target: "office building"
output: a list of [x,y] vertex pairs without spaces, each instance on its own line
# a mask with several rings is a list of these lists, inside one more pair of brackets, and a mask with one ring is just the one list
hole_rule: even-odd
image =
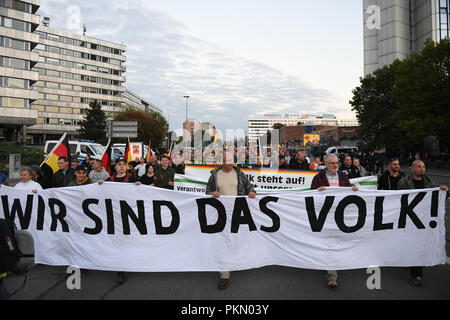
[[404,59],[413,52],[421,52],[424,47],[426,40],[430,39],[436,42],[449,37],[449,8],[450,0],[363,0],[364,20],[364,73],[367,75],[382,67],[390,64],[397,59]]
[[122,94],[122,95],[124,107],[127,108],[132,108],[145,112],[153,111],[158,113],[163,114],[163,113],[162,109],[142,98],[133,92],[128,89]]
[[11,141],[26,141],[27,135],[27,127],[36,123],[38,115],[37,111],[31,108],[32,103],[38,99],[38,92],[33,86],[38,80],[38,73],[32,68],[38,63],[39,55],[32,50],[39,44],[39,36],[34,33],[40,22],[40,17],[36,14],[40,5],[39,0],[0,0],[0,115],[0,139]]
[[79,123],[84,117],[85,111],[91,102],[99,102],[110,119],[123,110],[124,102],[122,96],[126,89],[123,85],[126,80],[124,74],[127,68],[123,65],[127,59],[124,54],[126,46],[82,35],[54,29],[44,25],[40,25],[35,32],[39,39],[39,43],[34,50],[39,56],[39,62],[32,68],[39,73],[39,81],[32,86],[38,91],[38,99],[32,103],[31,109],[38,112],[37,124],[28,128],[29,139],[34,144],[42,144],[45,140],[58,138],[66,131],[71,138],[76,137]]
[[327,126],[357,126],[359,125],[357,120],[347,119],[338,119],[332,114],[313,115],[307,114],[289,114],[279,115],[273,114],[275,115],[266,115],[263,117],[251,117],[248,121],[248,143],[251,145],[256,145],[259,138],[264,135],[269,131],[272,131],[275,124],[282,124],[283,126],[290,127],[301,125],[310,126],[316,126],[320,125]]

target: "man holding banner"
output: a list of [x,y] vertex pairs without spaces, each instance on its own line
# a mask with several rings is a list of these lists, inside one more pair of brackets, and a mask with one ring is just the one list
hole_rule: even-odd
[[[208,183],[206,190],[206,194],[218,198],[222,195],[227,196],[245,196],[247,195],[252,199],[256,197],[256,193],[247,177],[239,168],[234,166],[234,153],[229,151],[224,150],[223,157],[223,165],[212,171]],[[220,277],[218,285],[218,290],[225,290],[229,284],[230,276],[230,271],[220,272]]]
[[[420,160],[416,160],[412,165],[412,173],[409,175],[401,179],[398,183],[398,190],[402,190],[415,189],[413,190],[421,189],[425,189],[437,187],[437,186],[429,177],[425,175],[426,170],[424,162]],[[410,272],[412,279],[412,283],[416,286],[421,286],[423,283],[423,267],[410,267]],[[448,186],[440,186],[441,191],[448,191]]]
[[[311,190],[325,191],[327,187],[351,187],[350,181],[347,176],[347,175],[339,171],[338,172],[339,165],[339,161],[336,155],[330,155],[327,159],[326,168],[316,175],[313,180],[311,186]],[[338,276],[338,272],[334,270],[327,270],[327,279],[329,288],[334,288],[338,286],[337,281]],[[353,191],[358,191],[358,187],[353,187]]]

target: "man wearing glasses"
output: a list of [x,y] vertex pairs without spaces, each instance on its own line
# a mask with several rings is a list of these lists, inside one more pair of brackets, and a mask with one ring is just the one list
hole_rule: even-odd
[[[327,187],[351,187],[350,181],[346,174],[342,172],[338,171],[339,167],[339,161],[336,155],[330,155],[325,164],[326,168],[316,175],[313,180],[311,186],[311,190],[317,190],[321,192],[325,191]],[[329,288],[336,288],[338,285],[337,280],[338,276],[338,272],[334,270],[328,270],[327,273],[327,282]],[[358,187],[353,187],[353,191],[358,191]]]
[[394,158],[390,160],[389,166],[390,170],[385,171],[378,179],[377,186],[378,190],[397,190],[397,187],[398,183],[405,175],[404,173],[400,171],[400,163],[399,158]]

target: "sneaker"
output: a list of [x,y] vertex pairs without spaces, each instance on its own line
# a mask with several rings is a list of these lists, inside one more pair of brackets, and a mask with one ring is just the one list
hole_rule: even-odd
[[336,279],[334,278],[332,278],[328,280],[328,287],[330,288],[334,288],[338,287],[338,284]]
[[218,289],[220,290],[224,290],[228,287],[229,281],[229,279],[220,279],[218,285]]
[[125,283],[126,281],[126,276],[125,272],[117,272],[117,284],[121,285]]
[[414,286],[422,286],[423,284],[423,278],[421,277],[416,277],[412,279],[412,282]]

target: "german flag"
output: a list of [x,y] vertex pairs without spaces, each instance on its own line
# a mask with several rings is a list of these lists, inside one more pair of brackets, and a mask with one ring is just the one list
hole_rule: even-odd
[[45,166],[49,167],[53,172],[54,173],[55,173],[60,170],[58,164],[58,159],[63,156],[67,158],[70,162],[69,157],[69,142],[66,132],[55,146],[51,152],[47,157],[45,161],[41,164],[41,168]]
[[112,175],[111,164],[111,140],[109,140],[108,144],[104,153],[101,159],[102,165],[109,174],[110,176]]
[[126,146],[124,155],[124,159],[126,160],[127,165],[127,169],[130,169],[128,165],[132,160],[133,162],[132,156],[130,142],[129,137]]
[[148,164],[151,160],[152,153],[151,152],[151,141],[150,139],[147,152],[146,157],[146,161]]

